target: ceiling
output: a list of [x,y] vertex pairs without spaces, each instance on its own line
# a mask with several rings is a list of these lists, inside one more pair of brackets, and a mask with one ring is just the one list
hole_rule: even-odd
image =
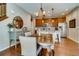
[[[65,15],[70,12],[71,10],[73,10],[76,6],[79,6],[79,4],[78,3],[42,3],[42,6],[45,11],[48,12],[47,14],[48,14],[47,17],[52,17],[52,18],[60,17]],[[41,6],[40,3],[15,3],[33,16],[35,16],[35,13],[39,11]],[[53,13],[51,12],[52,10],[51,9],[54,8]],[[49,12],[48,11],[49,11]],[[53,15],[52,14],[53,14]],[[52,15],[52,16],[51,15]]]

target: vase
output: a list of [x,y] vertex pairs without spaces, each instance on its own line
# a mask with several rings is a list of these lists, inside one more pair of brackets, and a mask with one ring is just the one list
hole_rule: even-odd
[[14,28],[9,28],[9,31],[14,31]]

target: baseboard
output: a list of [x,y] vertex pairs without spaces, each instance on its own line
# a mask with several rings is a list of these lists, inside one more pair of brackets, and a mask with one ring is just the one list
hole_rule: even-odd
[[[1,52],[10,48],[11,47],[15,46],[15,44],[10,45],[12,46],[8,46],[0,50],[0,52]],[[17,45],[19,43],[18,41]]]
[[0,50],[0,52],[1,52],[11,47],[8,46]]
[[60,37],[63,38],[68,38],[66,37]]
[[1,52],[8,49],[13,46],[15,45],[10,45],[12,46],[8,46],[0,50],[0,52]]
[[13,44],[10,46],[8,46],[0,50],[0,52],[5,51],[3,50],[9,49],[9,48],[14,46],[20,43],[20,42],[15,43],[17,44]]
[[66,37],[69,39],[79,44],[79,42],[70,38]]

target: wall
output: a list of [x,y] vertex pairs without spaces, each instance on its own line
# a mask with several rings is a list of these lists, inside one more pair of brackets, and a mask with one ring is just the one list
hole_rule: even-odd
[[[67,26],[67,37],[76,42],[79,43],[79,7],[75,8],[69,15],[68,14],[66,18]],[[69,28],[69,21],[75,18],[76,20],[76,28]]]
[[29,14],[25,13],[27,12],[25,11],[16,5],[17,4],[8,3],[7,6],[7,14],[8,18],[0,22],[0,51],[4,50],[4,49],[8,48],[9,44],[9,37],[7,24],[12,22],[13,18],[13,17],[17,16],[21,16],[24,22],[24,28],[25,26],[29,28],[31,27],[30,17],[31,18]]

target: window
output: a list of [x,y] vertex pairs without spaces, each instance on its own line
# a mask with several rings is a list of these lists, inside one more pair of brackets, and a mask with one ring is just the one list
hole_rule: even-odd
[[7,18],[6,13],[6,3],[0,3],[0,21],[1,21]]

